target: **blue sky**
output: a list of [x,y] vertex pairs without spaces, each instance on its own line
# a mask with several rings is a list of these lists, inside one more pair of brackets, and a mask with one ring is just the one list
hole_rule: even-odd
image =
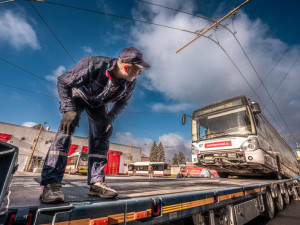
[[[114,124],[114,135],[110,141],[125,144],[131,144],[142,147],[147,154],[153,140],[160,141],[166,146],[179,146],[166,149],[168,158],[180,150],[190,155],[189,148],[191,140],[191,125],[181,126],[181,113],[192,113],[193,109],[224,99],[240,95],[246,95],[254,101],[259,101],[221,48],[212,41],[202,37],[178,54],[174,52],[193,38],[193,34],[101,14],[94,12],[100,11],[115,15],[122,16],[192,31],[201,30],[210,24],[204,19],[152,5],[136,0],[106,0],[91,1],[65,0],[59,1],[49,0],[48,3],[32,2],[33,8],[26,0],[0,5],[0,66],[1,71],[0,92],[1,108],[0,121],[22,125],[26,122],[43,123],[45,120],[54,132],[58,128],[60,120],[59,108],[55,84],[56,77],[71,67],[83,57],[87,55],[103,55],[115,58],[123,47],[134,46],[144,51],[145,59],[153,67],[138,78],[138,85],[128,107]],[[300,54],[300,42],[298,22],[300,18],[300,4],[296,1],[253,0],[239,11],[233,21],[229,19],[224,22],[231,31],[236,32],[236,36],[262,79],[271,71],[264,84],[271,94],[276,90],[273,96],[274,102],[286,121],[283,121],[272,102],[268,103],[268,95],[262,87],[257,90],[257,94],[268,109],[263,108],[264,113],[272,122],[281,134],[299,133],[300,117],[300,94],[299,79],[300,62],[296,61]],[[218,1],[148,0],[150,2],[211,18],[219,18],[244,1]],[[218,41],[231,57],[250,84],[256,89],[260,84],[258,77],[231,33],[221,27],[208,33],[214,41]],[[88,135],[86,114],[84,114],[75,135],[84,136]],[[49,3],[56,2],[95,11],[91,12]],[[62,47],[36,12],[36,9],[65,48]],[[287,139],[293,147],[300,136]],[[8,85],[41,93],[41,95],[6,86]],[[28,71],[14,67],[1,59],[6,60]],[[278,65],[272,70],[280,59]]]

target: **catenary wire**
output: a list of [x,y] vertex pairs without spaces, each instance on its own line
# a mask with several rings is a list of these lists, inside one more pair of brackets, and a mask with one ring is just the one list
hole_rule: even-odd
[[27,92],[29,92],[40,95],[53,98],[55,99],[59,99],[56,97],[45,94],[43,94],[43,93],[30,90],[22,88],[7,84],[0,82],[0,85],[3,86],[19,90]]
[[51,2],[46,2],[44,3],[54,4],[66,7],[74,8],[76,9],[88,11],[96,13],[98,13],[111,16],[117,17],[129,20],[133,20],[134,21],[146,23],[150,24],[164,27],[174,29],[183,31],[191,33],[196,33],[194,32],[189,31],[182,29],[180,29],[164,25],[162,25],[146,21],[134,19],[133,18],[125,17],[104,12],[94,10],[86,9],[81,8],[77,7],[64,4],[62,4]]
[[7,60],[0,57],[0,61],[5,62],[5,63],[17,68],[27,73],[28,74],[30,74],[32,76],[42,80],[52,85],[56,86],[57,85],[47,80],[41,76],[35,74],[26,69],[11,62]]
[[33,2],[29,1],[28,2],[33,9],[43,22],[46,26],[55,39],[58,43],[64,50],[71,59],[75,65],[75,63],[76,63],[74,59],[70,53],[66,48],[59,38],[58,37],[50,26],[47,22],[42,16],[37,9],[32,3]]
[[[142,0],[137,0],[137,1],[152,5],[167,9],[174,11],[179,12],[196,17],[207,20],[211,22],[216,22],[212,19],[209,19],[203,16],[198,15],[184,11],[168,7]],[[231,33],[234,37],[240,47],[248,60],[250,64],[256,73],[261,82],[261,84],[265,87],[263,83],[257,73],[256,70],[247,54],[246,53],[243,47],[239,41],[235,34],[235,32],[233,32],[225,26],[221,24],[218,24],[222,27]],[[284,122],[288,129],[289,130],[290,130],[286,122],[282,116],[281,116]],[[271,116],[273,119],[275,123],[277,123],[276,121],[270,112],[268,110],[268,112]],[[272,99],[274,105],[279,113],[280,115],[280,112]],[[261,100],[261,104],[263,104],[266,109],[267,109],[264,103]],[[256,91],[253,90],[253,94],[254,92],[257,97]],[[218,41],[215,43],[217,44],[220,42]],[[268,92],[266,88],[265,88],[267,92]]]

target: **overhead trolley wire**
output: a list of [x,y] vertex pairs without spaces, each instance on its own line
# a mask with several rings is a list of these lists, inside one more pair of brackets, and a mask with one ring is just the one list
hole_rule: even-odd
[[12,88],[24,91],[29,92],[36,94],[38,94],[44,96],[53,98],[58,99],[57,97],[41,93],[41,92],[34,91],[22,88],[7,84],[0,82],[0,85],[3,86]]
[[166,28],[175,30],[182,31],[190,33],[194,33],[194,32],[183,29],[173,27],[165,25],[155,23],[143,20],[141,20],[129,17],[123,16],[118,15],[101,11],[97,10],[90,9],[84,8],[79,7],[66,4],[54,2],[48,1],[44,1],[40,3],[43,3],[50,4],[59,6],[69,8],[75,9],[88,12],[100,14],[105,15],[122,19],[132,21],[139,22],[147,24],[149,24]]
[[33,73],[34,72],[31,72],[28,70],[22,67],[15,64],[14,63],[0,57],[0,61],[4,62],[23,71],[27,73],[28,74],[29,74],[34,77],[42,80],[52,85],[57,86],[56,84],[49,81],[44,78],[43,77]]
[[[271,95],[265,86],[263,82],[263,81],[258,74],[258,73],[250,59],[243,47],[238,39],[235,34],[235,32],[233,32],[225,26],[221,24],[218,24],[227,30],[233,35],[243,52],[250,64],[257,76],[261,83],[260,85],[262,85],[266,91],[269,96],[269,100],[271,100],[282,119],[286,126],[289,131],[291,132],[291,131],[285,120],[279,110],[277,106],[272,98],[273,94]],[[143,0],[136,0],[147,4],[156,6],[174,11],[179,12],[203,19],[207,20],[211,22],[215,22],[214,20],[206,18],[206,17],[198,15],[180,10],[172,8],[157,4],[153,3]],[[267,110],[266,106],[268,104],[266,103],[265,105],[261,100],[261,102]],[[276,121],[269,111],[268,110],[269,113],[272,117],[275,122],[277,122]],[[215,43],[217,44],[220,42],[218,41]],[[254,93],[257,93],[254,91],[253,89]],[[276,63],[275,67],[277,65]],[[269,75],[271,72],[268,74]]]
[[50,26],[42,16],[36,8],[31,2],[32,1],[28,1],[28,2],[33,9],[37,14],[46,26],[50,32],[56,40],[58,43],[64,50],[66,52],[73,62],[75,64],[76,62],[70,53],[66,48],[59,38],[58,37],[54,32],[52,28]]

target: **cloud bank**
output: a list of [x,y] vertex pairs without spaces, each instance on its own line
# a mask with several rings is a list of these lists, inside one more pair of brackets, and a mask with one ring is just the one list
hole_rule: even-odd
[[[142,81],[145,88],[162,93],[166,101],[153,105],[153,110],[161,109],[169,111],[168,102],[176,102],[180,105],[192,104],[199,107],[228,98],[241,95],[247,95],[253,101],[259,102],[241,75],[218,45],[205,37],[200,38],[177,54],[174,52],[196,36],[189,33],[153,26],[146,24],[136,23],[132,30],[132,39],[136,46],[143,50],[146,61],[150,63],[152,67],[146,74],[147,79]],[[270,34],[270,28],[259,19],[252,20],[240,10],[234,22],[234,30],[238,39],[255,67],[261,79],[265,78],[272,68],[290,46]],[[162,8],[141,4],[140,9],[143,13],[135,15],[142,19],[147,20],[151,19],[151,22],[194,31],[199,30],[207,25],[207,21],[178,12],[175,13]],[[232,58],[242,73],[254,89],[260,85],[260,81],[237,42],[231,33],[220,27],[216,32],[212,30],[208,35],[220,44]],[[297,63],[274,95],[274,100],[281,113],[299,112],[300,108],[299,100],[300,96],[299,76],[297,72],[300,68],[300,63]],[[290,68],[300,52],[300,47],[295,45],[278,65],[266,80],[265,85],[272,94]],[[182,9],[189,12],[195,12],[195,2],[175,1],[168,0],[163,3],[172,8]],[[270,102],[267,106],[276,120],[276,127],[283,133],[289,133],[274,106]],[[291,130],[298,130],[300,123],[299,116],[295,123],[295,117],[284,117]],[[268,95],[262,87],[257,92],[264,105],[268,100]],[[264,113],[274,123],[266,110],[262,107]],[[232,29],[231,25],[227,26]]]
[[40,45],[35,31],[28,21],[28,20],[25,15],[23,15],[20,13],[13,12],[10,10],[4,10],[0,15],[0,41],[2,42],[6,42],[10,45],[17,50],[20,50],[26,47],[28,47],[34,50],[36,50],[40,49]]

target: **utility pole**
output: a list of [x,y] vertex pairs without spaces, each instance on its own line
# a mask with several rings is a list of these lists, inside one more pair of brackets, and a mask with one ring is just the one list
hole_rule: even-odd
[[212,28],[215,27],[217,27],[219,23],[226,19],[228,17],[233,14],[242,7],[249,2],[250,2],[250,0],[246,0],[246,1],[237,7],[232,10],[226,15],[212,25],[208,28],[203,31],[188,43],[182,47],[178,50],[175,52],[177,53],[181,51],[181,50],[189,45],[197,39],[203,35]]
[[[41,124],[36,140],[35,138],[35,142],[30,156],[28,160],[27,161],[26,168],[25,166],[25,171],[28,172],[30,167],[31,163],[34,153],[35,149],[39,139],[39,137],[43,128],[43,126],[41,123],[40,126]],[[44,122],[44,125],[47,124],[47,122]]]

